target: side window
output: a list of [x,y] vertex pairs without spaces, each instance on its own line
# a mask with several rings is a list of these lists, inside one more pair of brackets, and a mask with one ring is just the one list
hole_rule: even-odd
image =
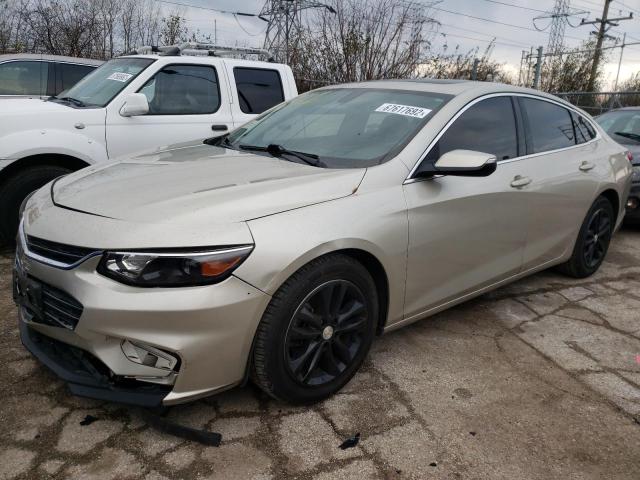
[[94,70],[94,67],[83,65],[60,63],[55,63],[56,73],[56,82],[55,95],[70,88],[90,72]]
[[527,98],[520,98],[520,100],[528,126],[530,135],[530,151],[527,153],[537,153],[569,147],[576,144],[572,119],[569,110],[555,104],[546,101]]
[[595,138],[596,134],[594,127],[583,116],[573,112],[571,114],[573,120],[575,131],[577,144],[585,143]]
[[149,114],[157,115],[211,114],[218,110],[220,103],[220,97],[217,73],[214,67],[210,66],[190,65],[170,65],[165,67],[157,73],[139,91],[146,96],[149,103]]
[[34,61],[11,61],[0,64],[0,95],[44,95],[47,81],[48,66],[46,62]]
[[495,155],[498,160],[503,160],[518,157],[517,127],[511,98],[506,96],[486,99],[474,105],[467,110],[454,122],[430,151],[426,159],[435,163],[443,154],[453,150],[460,149],[477,151]]
[[279,72],[275,70],[271,70],[254,68],[236,67],[234,70],[234,75],[239,98],[240,108],[243,113],[252,114],[259,114],[284,101],[284,96],[282,84]]

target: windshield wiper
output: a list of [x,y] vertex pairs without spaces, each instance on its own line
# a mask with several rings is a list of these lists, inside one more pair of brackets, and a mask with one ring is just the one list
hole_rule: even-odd
[[283,155],[288,155],[293,156],[312,166],[324,168],[328,166],[320,160],[318,155],[314,154],[296,151],[287,149],[280,145],[276,144],[270,144],[266,147],[240,144],[239,148],[243,150],[252,151],[263,151],[268,153],[275,157],[279,157]]
[[623,137],[631,139],[640,142],[640,134],[633,133],[627,132],[614,132],[614,134]]
[[49,101],[54,101],[54,100],[71,103],[79,107],[84,107],[88,106],[82,101],[69,96],[61,97],[53,96],[49,98]]
[[228,138],[229,133],[222,135],[205,139],[202,143],[213,146],[220,146],[233,149],[234,148]]

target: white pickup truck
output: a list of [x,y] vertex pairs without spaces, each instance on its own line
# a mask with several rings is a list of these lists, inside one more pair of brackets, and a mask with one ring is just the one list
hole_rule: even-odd
[[172,144],[201,140],[226,133],[273,106],[296,96],[297,92],[291,69],[286,65],[213,56],[214,52],[193,50],[186,55],[187,50],[171,49],[163,54],[126,55],[109,61],[83,79],[69,90],[47,100],[33,99],[6,99],[0,106],[0,243],[12,243],[17,227],[19,206],[28,194],[56,177],[95,163],[139,152],[164,148]]

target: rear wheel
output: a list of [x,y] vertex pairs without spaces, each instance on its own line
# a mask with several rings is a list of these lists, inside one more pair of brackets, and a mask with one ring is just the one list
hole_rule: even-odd
[[2,182],[0,186],[0,204],[2,207],[0,210],[0,243],[10,246],[14,244],[18,225],[18,211],[23,200],[31,193],[44,185],[53,179],[71,172],[71,170],[60,166],[50,165],[40,165],[26,168],[13,174]]
[[615,224],[614,211],[610,201],[604,197],[599,197],[594,203],[588,213],[581,227],[571,258],[564,264],[559,267],[560,271],[575,278],[585,278],[596,272],[604,260],[607,253]]
[[335,254],[319,258],[295,273],[276,293],[264,314],[256,334],[253,356],[252,377],[255,383],[271,396],[294,403],[312,403],[326,398],[344,386],[360,367],[372,343],[378,311],[378,301],[375,285],[369,273],[360,263],[348,256]]

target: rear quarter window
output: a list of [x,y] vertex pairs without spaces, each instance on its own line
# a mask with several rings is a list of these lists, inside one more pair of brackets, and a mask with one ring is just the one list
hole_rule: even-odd
[[233,71],[240,104],[240,108],[243,113],[252,114],[259,114],[284,101],[284,93],[280,73],[276,70],[255,68],[239,67],[235,67]]

